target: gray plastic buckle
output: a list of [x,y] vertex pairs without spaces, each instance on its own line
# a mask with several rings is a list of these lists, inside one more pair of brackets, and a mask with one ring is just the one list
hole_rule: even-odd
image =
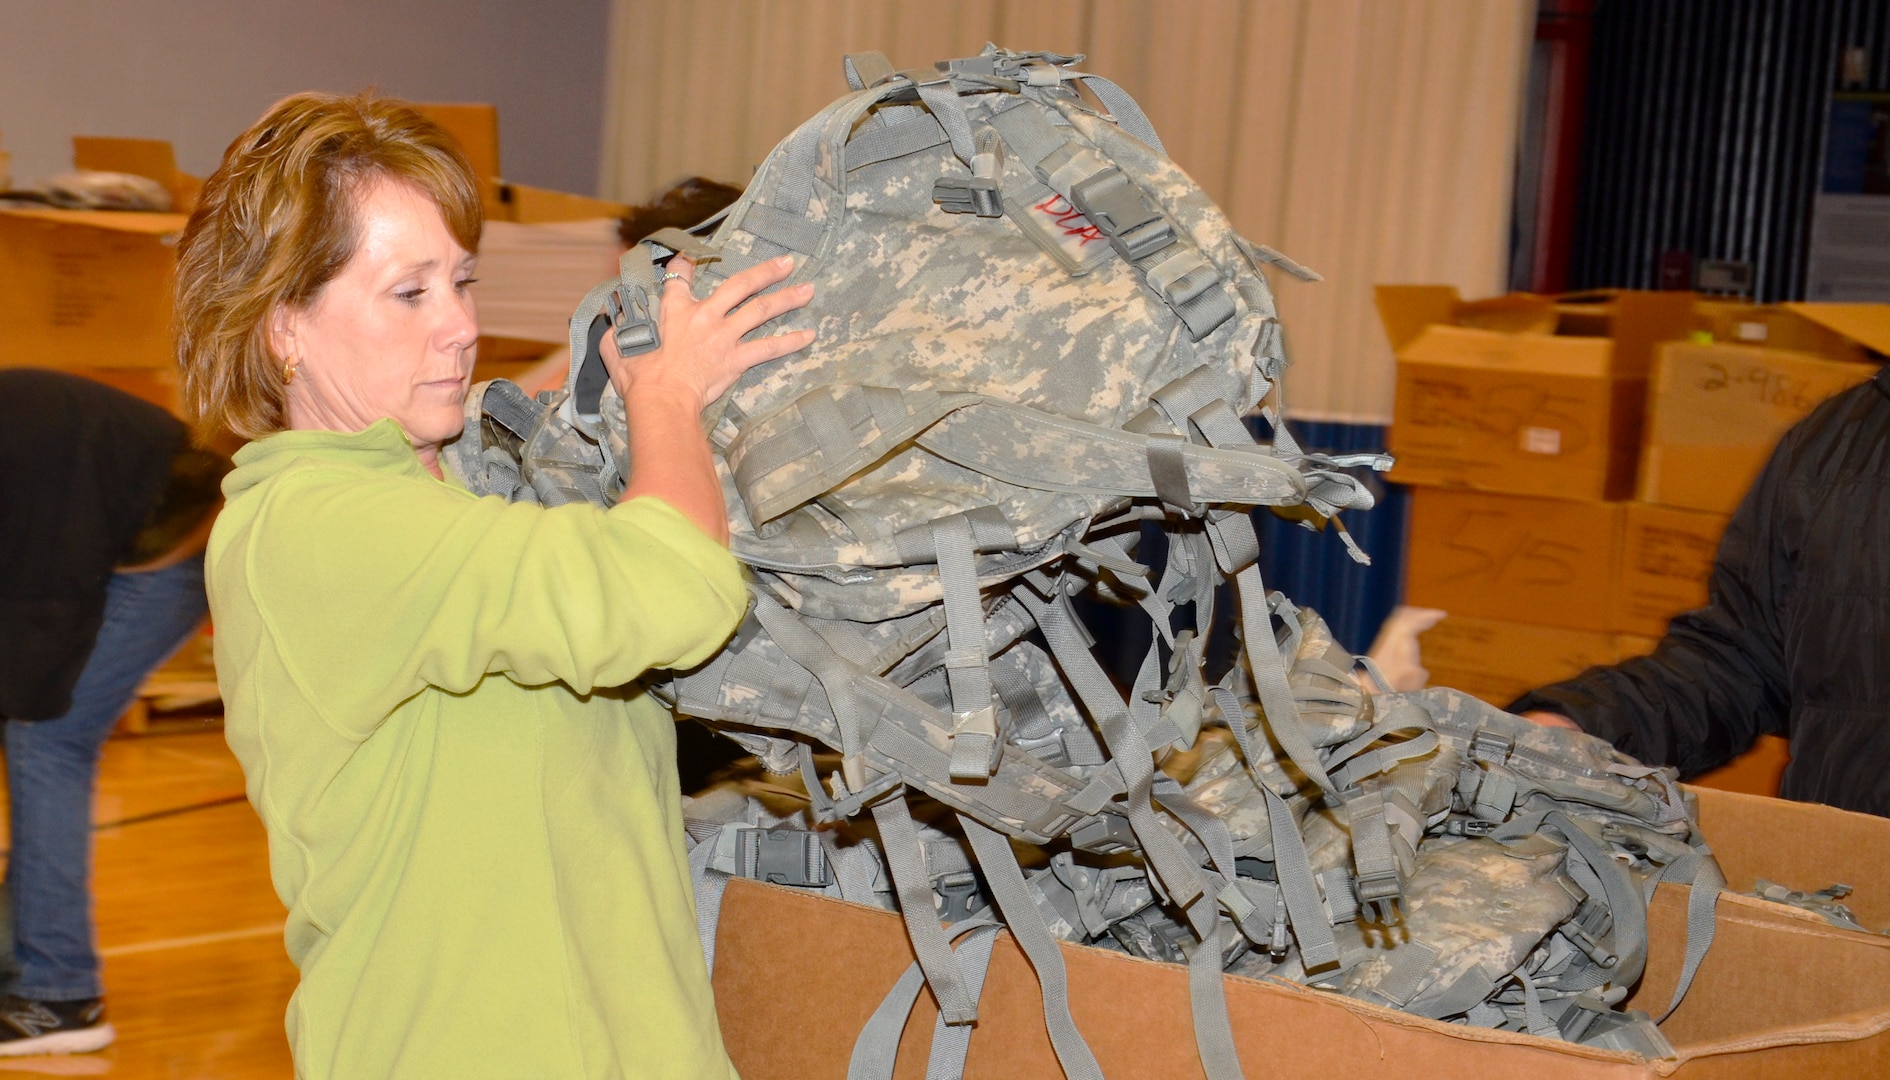
[[994,180],[977,177],[947,176],[935,181],[932,198],[946,213],[975,214],[980,217],[993,218],[1003,216],[1001,195]]
[[802,830],[784,828],[776,829],[754,828],[743,830],[738,838],[740,862],[745,876],[773,884],[823,888],[832,883],[832,877],[816,834]]
[[987,905],[980,892],[976,876],[971,871],[962,871],[941,876],[932,884],[937,897],[936,909],[939,919],[946,923],[958,922],[970,917]]
[[648,294],[639,286],[621,286],[607,295],[606,305],[620,355],[626,358],[651,351],[658,347],[660,340]]
[[939,61],[935,65],[938,71],[989,76],[998,75],[997,66],[997,57],[989,55],[976,56]]
[[1174,242],[1175,234],[1172,226],[1149,203],[1121,170],[1112,166],[1071,185],[1070,200],[1092,225],[1101,230],[1120,254],[1132,263],[1160,251]]
[[1399,873],[1394,869],[1359,876],[1353,879],[1353,892],[1360,909],[1371,914],[1373,922],[1383,925],[1389,925],[1397,920],[1399,902],[1402,898],[1402,884]]
[[1135,845],[1133,830],[1127,818],[1118,814],[1105,812],[1096,816],[1070,833],[1071,845],[1077,848],[1102,854],[1133,850]]
[[1513,740],[1503,733],[1487,728],[1479,728],[1474,734],[1471,741],[1471,756],[1477,760],[1486,761],[1501,765],[1506,763],[1513,748]]

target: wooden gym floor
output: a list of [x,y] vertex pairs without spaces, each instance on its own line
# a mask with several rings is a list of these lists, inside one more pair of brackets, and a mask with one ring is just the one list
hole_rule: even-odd
[[195,724],[178,733],[112,739],[106,745],[95,809],[95,897],[109,1016],[119,1035],[115,1046],[97,1055],[0,1059],[0,1080],[14,1076],[108,1076],[125,1080],[277,1080],[293,1075],[282,1019],[297,977],[280,940],[284,912],[270,885],[263,829],[244,797],[241,771],[214,724]]

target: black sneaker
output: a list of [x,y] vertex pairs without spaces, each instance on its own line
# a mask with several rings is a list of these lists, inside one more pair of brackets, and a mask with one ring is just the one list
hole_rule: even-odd
[[10,994],[0,1000],[0,1057],[34,1055],[84,1053],[102,1050],[115,1040],[115,1030],[106,1020],[102,999],[96,998],[71,1001],[36,1001]]

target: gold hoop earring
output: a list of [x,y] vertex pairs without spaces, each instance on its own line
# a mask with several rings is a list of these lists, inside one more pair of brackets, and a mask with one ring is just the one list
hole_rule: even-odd
[[282,380],[285,385],[292,384],[295,378],[297,365],[297,361],[293,359],[285,362],[282,371]]

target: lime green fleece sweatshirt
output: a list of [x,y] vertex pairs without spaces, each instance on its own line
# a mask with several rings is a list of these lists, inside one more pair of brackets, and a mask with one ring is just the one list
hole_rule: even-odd
[[479,497],[429,476],[392,420],[358,433],[287,432],[251,444],[237,454],[207,558],[217,666],[227,711],[227,739],[245,769],[248,795],[267,829],[274,886],[289,910],[285,943],[302,976],[286,1017],[298,1078],[560,1078],[731,1077],[696,934],[669,714],[633,681],[652,669],[688,667],[709,657],[738,624],[746,600],[735,560],[663,501],[645,496],[604,512],[584,505],[545,509]]

